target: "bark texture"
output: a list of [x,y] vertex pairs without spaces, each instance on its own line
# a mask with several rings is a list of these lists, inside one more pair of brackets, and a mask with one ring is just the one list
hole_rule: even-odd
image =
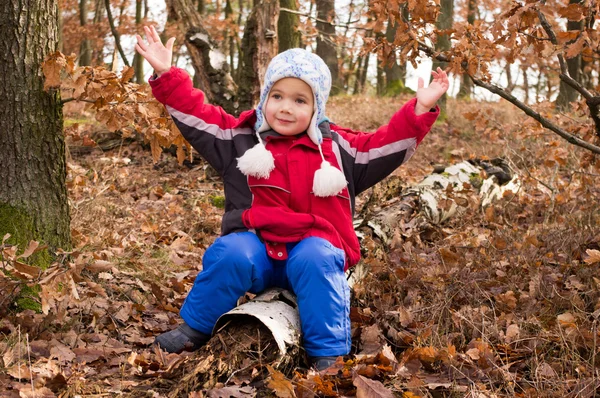
[[[454,0],[441,0],[440,4],[441,8],[436,25],[439,30],[447,30],[452,29],[454,12]],[[435,44],[436,51],[442,52],[448,50],[451,46],[450,37],[447,33],[443,35],[439,35]],[[442,116],[446,114],[446,104],[447,94],[445,93],[438,101],[438,105],[440,108]],[[435,70],[439,67],[444,70],[448,63],[434,60],[432,65],[432,69]]]
[[70,219],[65,181],[66,175],[65,146],[62,124],[62,109],[59,92],[44,92],[43,87],[42,63],[47,54],[56,51],[59,38],[58,13],[58,0],[3,0],[0,5],[0,115],[0,238],[9,232],[17,243],[23,243],[30,239],[35,239],[47,244],[52,248],[70,248]]
[[[282,52],[292,48],[296,48],[300,47],[301,35],[298,30],[299,24],[299,16],[296,14],[282,10],[279,16],[278,25],[278,40],[279,52]],[[290,10],[297,11],[296,0],[280,0],[280,7]]]
[[182,30],[186,32],[186,46],[190,55],[195,72],[195,83],[197,87],[203,90],[209,103],[220,106],[228,112],[235,115],[239,112],[236,101],[237,88],[229,72],[229,66],[226,61],[226,56],[220,50],[203,27],[201,17],[196,9],[196,5],[190,0],[167,0],[167,8],[170,20],[178,24]]
[[244,110],[253,108],[258,102],[260,94],[260,88],[263,82],[267,67],[271,59],[278,53],[277,28],[280,8],[278,0],[258,0],[255,4],[245,26],[241,49],[242,53],[239,84],[239,99],[240,109]]
[[[80,48],[79,63],[80,66],[87,66],[91,65],[92,55],[92,51],[91,40],[84,38],[81,42]],[[80,0],[79,4],[80,20],[80,24],[82,28],[85,28],[87,24],[88,7],[87,0]]]
[[343,90],[343,83],[340,82],[339,73],[338,58],[336,41],[336,31],[333,22],[335,15],[335,4],[334,0],[316,0],[317,16],[316,28],[318,33],[316,41],[316,52],[325,62],[331,71],[332,83],[331,95],[335,95],[339,93]]

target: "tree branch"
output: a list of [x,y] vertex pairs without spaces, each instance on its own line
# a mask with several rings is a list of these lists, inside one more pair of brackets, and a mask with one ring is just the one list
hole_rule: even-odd
[[599,147],[581,139],[574,135],[569,133],[542,116],[536,111],[507,92],[500,87],[482,81],[470,75],[469,76],[475,84],[486,89],[491,92],[500,96],[519,108],[525,113],[537,121],[544,127],[552,131],[563,138],[571,144],[587,149],[596,154],[600,154],[600,147]]
[[115,40],[115,44],[124,63],[128,68],[130,65],[126,57],[120,42],[120,36],[115,26],[114,21],[110,7],[110,0],[105,0],[105,6],[107,11],[107,15],[111,31],[113,35]]
[[299,11],[286,8],[280,8],[280,11],[282,11],[312,19],[318,22],[327,23],[325,24],[330,24],[336,27],[343,27],[347,29],[366,30],[364,31],[372,30],[369,28],[357,27],[349,26],[354,23],[360,22],[360,20],[349,21],[344,24],[334,24],[330,21],[324,20],[313,16],[307,13],[304,13]]
[[[586,100],[587,105],[590,110],[590,115],[596,127],[596,133],[600,138],[600,96],[595,96],[570,76],[563,54],[559,53],[557,55],[561,70],[560,79],[580,93]],[[558,42],[555,34],[551,26],[542,12],[538,9],[537,13],[541,24],[553,44],[558,46]]]
[[[470,75],[467,71],[468,65],[461,65],[471,80],[477,85],[505,99],[520,109],[529,116],[536,120],[544,127],[552,131],[563,138],[571,144],[587,149],[596,154],[600,154],[600,147],[583,140],[576,136],[569,133],[542,116],[536,111],[507,92],[500,87],[480,80]],[[443,62],[450,62],[449,58],[441,54],[434,55],[434,50],[430,47],[420,42],[418,48],[429,56]],[[600,107],[600,98],[592,96],[588,101],[588,105],[592,113]],[[594,114],[591,118],[595,120]]]

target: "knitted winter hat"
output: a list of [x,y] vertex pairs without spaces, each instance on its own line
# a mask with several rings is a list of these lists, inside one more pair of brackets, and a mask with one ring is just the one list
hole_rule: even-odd
[[314,112],[307,131],[309,138],[318,146],[322,159],[321,167],[315,174],[313,184],[314,195],[323,197],[337,195],[346,185],[346,179],[344,174],[324,159],[321,144],[323,140],[319,125],[325,118],[325,107],[331,87],[331,75],[328,67],[320,57],[303,49],[294,48],[281,53],[272,59],[267,69],[259,103],[257,107],[255,128],[259,143],[245,153],[242,157],[238,158],[238,167],[243,174],[266,179],[274,168],[273,155],[266,149],[259,134],[271,128],[267,122],[264,112],[269,94],[274,84],[281,79],[291,77],[301,79],[311,87],[314,97]]

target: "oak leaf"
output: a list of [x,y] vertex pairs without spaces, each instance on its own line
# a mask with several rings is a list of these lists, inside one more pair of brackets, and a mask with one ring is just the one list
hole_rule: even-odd
[[581,21],[584,17],[584,7],[579,4],[570,4],[569,6],[558,8],[558,13],[563,17],[571,21]]
[[598,263],[600,263],[600,250],[590,249],[586,249],[586,254],[590,257],[588,257],[583,261],[586,263],[590,265]]
[[357,398],[390,398],[394,397],[393,393],[388,389],[379,381],[369,379],[360,375],[356,374],[353,380],[353,385],[357,388],[356,395]]
[[283,398],[295,398],[296,396],[293,385],[292,385],[291,381],[286,378],[282,373],[274,369],[269,365],[266,366],[271,376],[271,378],[268,383],[268,387],[272,389],[278,397]]

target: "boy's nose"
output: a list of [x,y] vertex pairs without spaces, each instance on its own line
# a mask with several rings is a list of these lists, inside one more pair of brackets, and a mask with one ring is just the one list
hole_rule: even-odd
[[288,102],[284,102],[286,103],[282,104],[281,110],[284,112],[289,113],[291,112],[291,107],[289,103]]

